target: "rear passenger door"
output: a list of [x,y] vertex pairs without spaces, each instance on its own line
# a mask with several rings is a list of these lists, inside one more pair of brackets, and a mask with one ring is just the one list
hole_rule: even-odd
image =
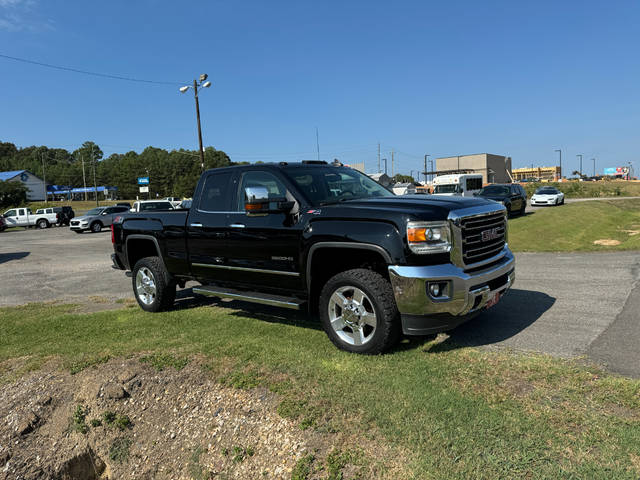
[[229,271],[221,267],[225,264],[228,253],[226,234],[229,215],[236,188],[236,173],[232,171],[217,172],[214,170],[207,175],[199,185],[187,218],[187,248],[192,274],[199,279],[224,282],[232,281],[229,277]]

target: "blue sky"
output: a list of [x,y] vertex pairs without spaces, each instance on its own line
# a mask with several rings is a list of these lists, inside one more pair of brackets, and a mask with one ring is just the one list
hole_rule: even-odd
[[[321,158],[366,163],[367,171],[377,171],[377,142],[381,143],[383,158],[396,149],[396,174],[421,169],[425,152],[433,157],[483,152],[512,156],[514,167],[557,164],[555,149],[562,148],[565,175],[578,168],[577,154],[584,154],[584,172],[592,173],[591,158],[596,157],[598,170],[633,162],[638,170],[638,127],[640,123],[640,3],[636,1],[449,1],[445,2],[309,1],[204,1],[193,3],[142,0],[101,2],[46,0],[0,0],[0,54],[87,70],[161,81],[187,82],[206,71],[214,85],[200,97],[204,143],[225,151],[235,160],[289,161],[316,158],[316,126],[319,130]],[[0,59],[0,139],[22,146],[46,144],[75,150],[84,140],[94,140],[107,154],[142,149],[147,146],[197,149],[193,95],[178,93],[178,85],[150,85],[98,78]]]

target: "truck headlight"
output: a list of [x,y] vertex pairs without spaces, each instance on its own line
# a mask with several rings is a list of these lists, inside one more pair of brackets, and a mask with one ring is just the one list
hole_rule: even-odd
[[450,251],[451,247],[451,234],[448,222],[408,222],[407,227],[407,238],[409,247],[412,252],[417,254],[446,253]]

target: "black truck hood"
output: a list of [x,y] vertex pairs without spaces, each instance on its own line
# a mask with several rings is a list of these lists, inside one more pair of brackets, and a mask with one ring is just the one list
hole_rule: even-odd
[[499,208],[493,201],[481,198],[426,195],[405,195],[401,196],[347,200],[334,204],[326,205],[321,207],[323,214],[351,217],[359,217],[376,219],[383,218],[395,219],[400,215],[418,220],[437,221],[446,220],[450,211],[489,205],[494,205]]

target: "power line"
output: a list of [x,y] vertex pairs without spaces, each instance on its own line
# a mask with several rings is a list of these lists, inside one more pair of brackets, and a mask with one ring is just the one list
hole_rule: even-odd
[[88,71],[74,68],[68,67],[45,63],[27,59],[0,54],[0,57],[11,60],[45,67],[55,69],[88,75],[112,79],[142,83],[165,85],[184,85],[185,82],[179,82],[159,81],[142,79],[111,74]]

